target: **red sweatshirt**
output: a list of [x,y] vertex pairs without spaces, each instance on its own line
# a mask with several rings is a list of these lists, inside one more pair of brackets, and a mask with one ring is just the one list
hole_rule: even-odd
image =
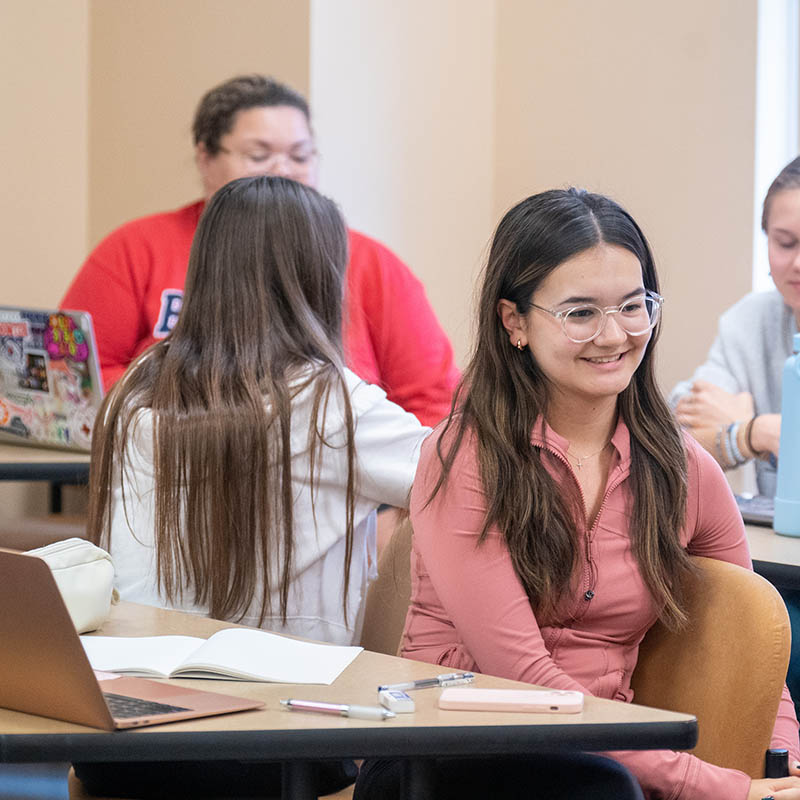
[[[449,412],[451,396],[458,378],[451,347],[430,306],[422,284],[393,253],[376,241],[350,230],[344,329],[344,342],[347,365],[363,379],[384,389],[391,400],[414,414],[425,424],[433,425]],[[62,308],[90,311],[93,319],[104,383],[107,389],[121,376],[133,358],[172,329],[180,309],[191,243],[203,206],[202,200],[175,211],[162,213],[131,221],[111,233],[92,252],[76,276],[61,303]]]

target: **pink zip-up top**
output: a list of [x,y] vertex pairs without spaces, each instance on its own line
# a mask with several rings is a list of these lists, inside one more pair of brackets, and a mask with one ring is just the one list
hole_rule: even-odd
[[[552,622],[540,626],[513,567],[502,533],[493,525],[484,544],[476,545],[488,507],[478,467],[475,436],[465,436],[447,484],[430,505],[424,506],[440,473],[436,447],[442,426],[424,442],[411,497],[411,518],[414,530],[411,560],[412,594],[401,649],[405,657],[561,689],[574,689],[600,697],[629,702],[634,698],[630,683],[641,640],[658,616],[633,554],[629,532],[632,498],[630,486],[630,441],[627,426],[620,420],[611,441],[614,451],[602,506],[590,530],[582,532],[588,547],[580,547],[579,583],[561,603]],[[742,520],[723,474],[715,460],[688,436],[688,504],[681,540],[690,554],[711,557],[752,568]],[[689,754],[663,751],[621,751],[611,754],[633,772],[649,797],[716,800],[746,798],[751,781],[745,773],[708,764]],[[541,449],[545,466],[560,482],[577,481],[566,455],[569,443],[546,425],[533,433],[532,444]],[[771,746],[788,748],[790,759],[799,760],[798,725],[788,690],[784,688]]]

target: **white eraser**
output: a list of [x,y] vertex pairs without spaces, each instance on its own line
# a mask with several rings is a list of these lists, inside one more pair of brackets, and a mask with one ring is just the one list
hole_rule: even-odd
[[382,706],[396,713],[411,713],[415,711],[415,704],[413,699],[404,691],[391,689],[383,689],[378,692],[378,697]]

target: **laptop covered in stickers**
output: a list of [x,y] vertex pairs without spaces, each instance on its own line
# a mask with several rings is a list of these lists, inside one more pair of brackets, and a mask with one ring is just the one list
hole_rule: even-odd
[[46,310],[0,306],[0,441],[4,442],[89,452],[92,426],[103,395],[96,344],[90,314],[84,311]]

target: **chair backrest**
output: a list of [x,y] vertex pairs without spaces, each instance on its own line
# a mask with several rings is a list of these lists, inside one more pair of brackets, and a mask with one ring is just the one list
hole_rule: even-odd
[[370,584],[366,600],[364,621],[362,632],[361,645],[371,651],[395,655],[399,647],[411,594],[410,563],[412,532],[410,519],[401,521],[379,557],[377,579]]
[[688,580],[686,591],[689,626],[678,632],[671,632],[659,623],[652,627],[642,643],[632,681],[635,703],[696,715],[700,734],[698,744],[691,752],[703,760],[720,766],[739,769],[754,778],[763,778],[765,751],[769,746],[789,660],[790,630],[787,611],[779,594],[767,581],[749,570],[714,559],[692,557],[698,571]]

